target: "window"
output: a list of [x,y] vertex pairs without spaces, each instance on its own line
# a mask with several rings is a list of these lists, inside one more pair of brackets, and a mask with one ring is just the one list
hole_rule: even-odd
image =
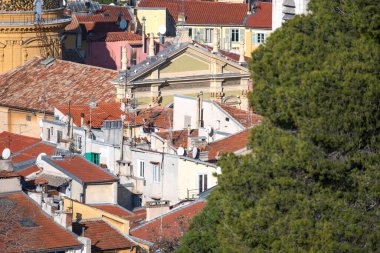
[[199,183],[198,190],[199,188],[199,193],[201,193],[207,190],[208,189],[207,186],[207,174],[200,174],[198,179],[199,180],[198,185]]
[[50,134],[51,136],[50,128],[47,128],[47,140],[50,141]]
[[213,40],[213,29],[205,29],[205,42],[207,43],[211,43]]
[[62,140],[62,131],[57,130],[57,143],[60,143]]
[[156,182],[160,182],[160,166],[158,165],[153,165],[153,181]]
[[264,43],[265,39],[265,37],[264,33],[258,33],[257,36],[257,43],[260,44]]
[[136,48],[132,47],[131,62],[131,66],[133,66],[137,64],[137,53]]
[[231,42],[239,42],[239,29],[231,29]]
[[76,145],[77,149],[81,150],[82,148],[82,136],[77,136],[76,141]]
[[141,195],[132,195],[132,199],[134,207],[141,207],[142,205],[142,199]]
[[144,161],[140,160],[138,162],[139,169],[138,170],[138,176],[143,178],[144,176],[144,168],[145,166]]
[[188,32],[189,37],[192,37],[192,28],[189,28],[189,34]]
[[26,121],[29,121],[30,123],[31,119],[31,115],[26,115]]

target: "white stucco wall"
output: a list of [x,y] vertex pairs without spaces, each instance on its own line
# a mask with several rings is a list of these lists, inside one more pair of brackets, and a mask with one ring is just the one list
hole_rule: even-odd
[[117,182],[112,183],[106,184],[107,183],[102,184],[86,185],[85,188],[85,203],[88,204],[99,204],[104,203],[117,204]]
[[6,178],[0,179],[0,193],[8,192],[21,191],[22,188],[20,183],[20,179],[19,177],[16,177],[12,178]]

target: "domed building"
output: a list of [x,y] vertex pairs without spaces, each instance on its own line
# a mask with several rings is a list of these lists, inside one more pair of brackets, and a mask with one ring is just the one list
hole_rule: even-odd
[[64,8],[62,0],[0,0],[0,74],[10,70],[24,63],[35,56],[50,57],[60,58],[60,51],[62,38],[62,34],[66,25],[71,21],[70,17],[64,16]]

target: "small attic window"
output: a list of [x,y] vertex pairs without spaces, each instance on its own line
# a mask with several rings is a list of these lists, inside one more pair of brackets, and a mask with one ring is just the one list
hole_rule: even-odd
[[226,121],[228,122],[230,120],[229,117],[226,117],[225,120]]

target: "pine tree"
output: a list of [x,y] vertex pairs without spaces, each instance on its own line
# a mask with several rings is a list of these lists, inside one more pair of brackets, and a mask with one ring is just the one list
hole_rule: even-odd
[[311,0],[309,6],[311,14],[297,17],[287,22],[269,37],[266,43],[253,53],[250,68],[254,82],[254,91],[249,95],[256,112],[263,115],[266,119],[262,125],[253,129],[250,146],[254,147],[252,154],[239,157],[227,155],[219,162],[224,172],[219,178],[219,187],[212,194],[204,211],[194,219],[189,231],[183,239],[179,252],[377,252],[380,248],[380,84],[379,80],[380,60],[380,1],[338,0]]

